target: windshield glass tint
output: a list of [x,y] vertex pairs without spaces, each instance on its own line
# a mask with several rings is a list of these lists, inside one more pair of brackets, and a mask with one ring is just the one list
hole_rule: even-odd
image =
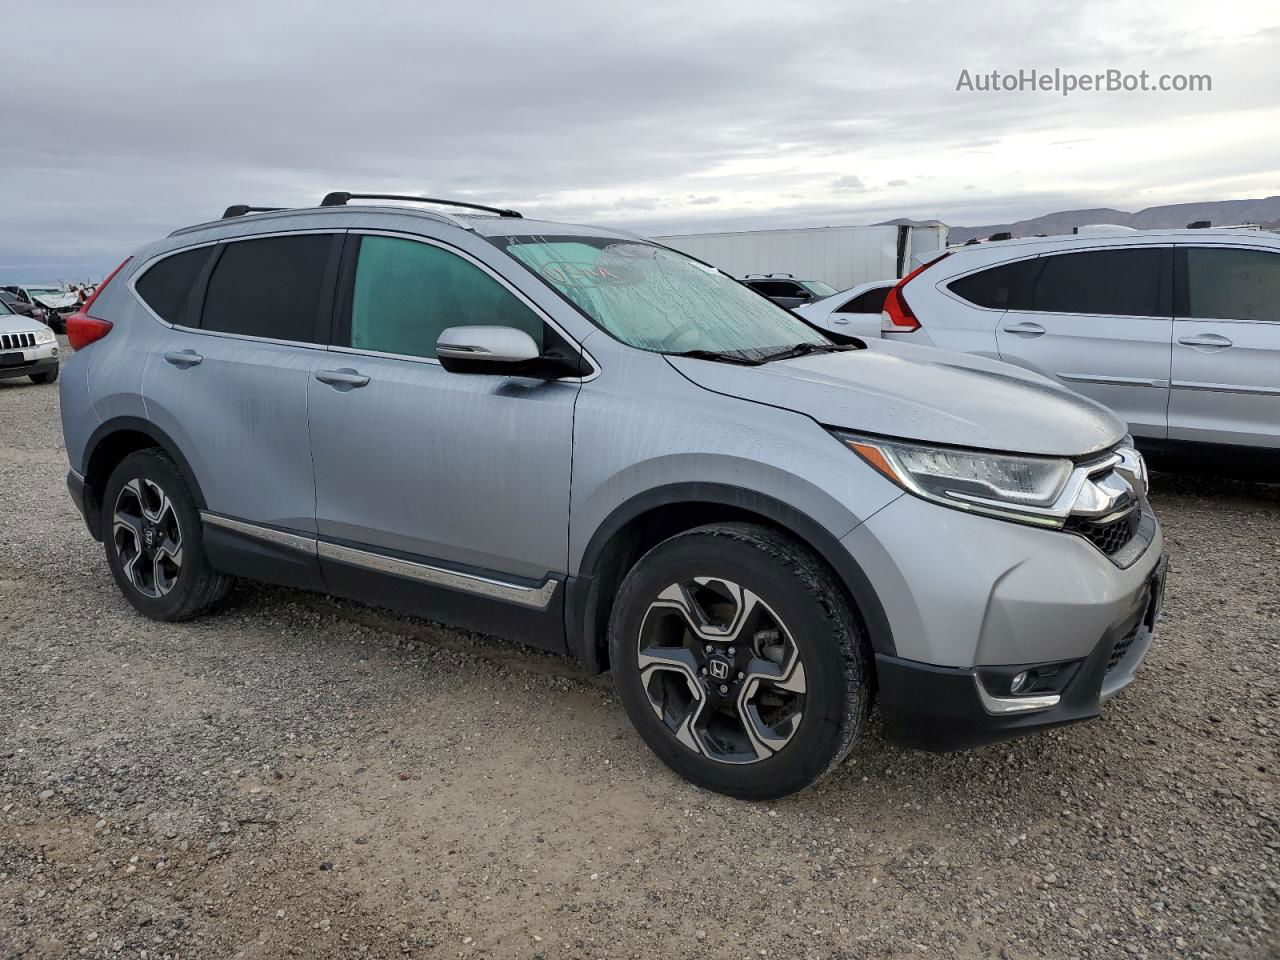
[[56,296],[61,295],[66,291],[56,288],[28,288],[28,292],[34,296]]
[[500,237],[493,240],[607,332],[623,342],[641,349],[665,353],[708,351],[755,359],[801,343],[829,344],[829,340],[790,313],[719,272],[681,254],[639,241],[589,237]]

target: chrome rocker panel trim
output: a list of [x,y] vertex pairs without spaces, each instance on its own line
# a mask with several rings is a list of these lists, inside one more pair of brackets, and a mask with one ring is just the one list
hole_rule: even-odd
[[319,540],[315,538],[242,521],[201,510],[201,522],[268,543],[320,558],[344,563],[376,572],[410,579],[435,586],[506,602],[536,610],[547,610],[558,587],[558,580],[548,577],[538,587],[514,583],[428,564],[391,557],[374,552]]

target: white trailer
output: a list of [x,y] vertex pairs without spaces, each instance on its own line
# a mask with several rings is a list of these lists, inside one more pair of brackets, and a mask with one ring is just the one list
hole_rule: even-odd
[[656,241],[711,264],[737,278],[752,274],[787,273],[800,280],[819,280],[841,291],[865,282],[900,278],[947,246],[948,227],[940,223],[920,225],[841,226],[680,235],[653,237]]

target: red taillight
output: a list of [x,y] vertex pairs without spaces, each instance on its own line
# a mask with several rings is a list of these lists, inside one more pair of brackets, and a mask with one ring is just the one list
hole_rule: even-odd
[[949,256],[951,252],[947,252],[912,271],[891,289],[885,300],[881,326],[882,333],[896,332],[901,333],[912,332],[919,329],[921,325],[903,294],[904,287],[924,271]]
[[113,327],[111,322],[88,316],[82,310],[68,316],[66,320],[66,332],[69,343],[73,350],[79,350],[107,335]]
[[76,312],[66,318],[66,332],[69,343],[73,350],[78,350],[106,336],[112,328],[112,322],[94,317],[89,314],[90,307],[115,276],[132,258],[126,258],[106,278]]

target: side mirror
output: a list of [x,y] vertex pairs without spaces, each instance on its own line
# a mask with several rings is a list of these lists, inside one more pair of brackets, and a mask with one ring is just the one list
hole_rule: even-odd
[[541,350],[529,334],[521,330],[504,326],[464,326],[446,328],[437,339],[436,356],[445,370],[458,373],[496,373],[509,372],[510,368],[536,360],[541,356]]

